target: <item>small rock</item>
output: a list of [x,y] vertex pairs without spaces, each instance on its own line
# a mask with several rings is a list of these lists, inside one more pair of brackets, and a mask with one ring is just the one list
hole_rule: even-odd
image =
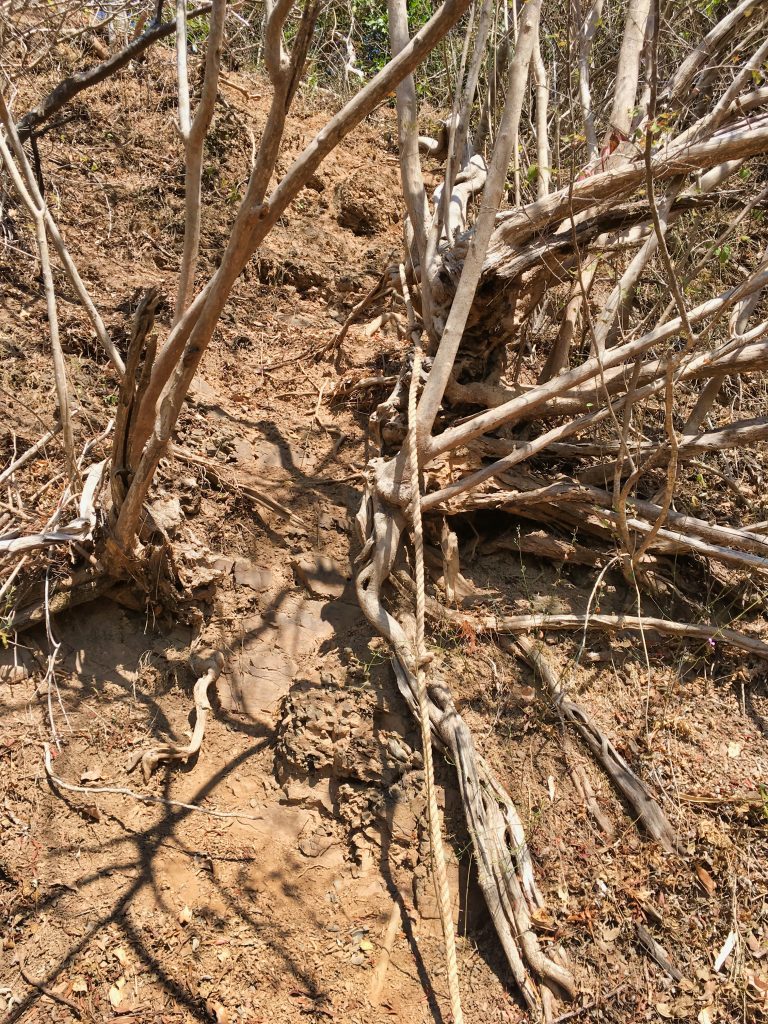
[[236,458],[239,463],[248,463],[254,460],[254,453],[253,446],[246,440],[242,438],[235,440],[235,450]]
[[334,807],[330,792],[330,780],[326,778],[320,778],[308,785],[295,780],[288,781],[283,788],[287,802],[291,804],[299,804],[325,811],[333,816]]
[[410,748],[408,748],[395,737],[390,737],[387,741],[387,747],[392,756],[398,760],[404,762],[408,762],[410,758],[411,754]]

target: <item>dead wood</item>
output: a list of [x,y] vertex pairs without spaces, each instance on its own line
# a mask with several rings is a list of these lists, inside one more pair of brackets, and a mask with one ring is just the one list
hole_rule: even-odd
[[[578,618],[583,627],[588,617],[580,616],[531,615],[512,617],[470,617],[471,629],[479,634],[488,634],[506,650],[521,653],[546,685],[559,714],[575,728],[615,785],[630,805],[649,834],[669,852],[677,850],[677,837],[658,803],[609,740],[581,707],[566,696],[562,681],[552,669],[544,656],[542,648],[526,637],[518,635],[514,641],[507,641],[503,634],[509,632],[522,634],[536,628],[538,624]],[[460,627],[467,622],[466,614],[451,611],[430,598],[427,602],[427,611],[433,618]],[[411,589],[414,583],[404,574],[398,572],[398,579]],[[761,645],[764,649],[764,657],[768,656],[768,645]],[[602,616],[607,620],[621,617]]]
[[[524,513],[527,509],[535,519],[540,513],[556,521],[573,523],[576,515],[583,528],[589,530],[591,523],[578,513],[591,506],[601,510],[612,510],[613,498],[608,491],[567,478],[548,483],[540,476],[529,472],[511,471],[500,476],[499,482],[511,486],[513,490],[501,490],[482,493],[475,492],[453,505],[437,506],[436,512],[452,512],[488,508],[499,508],[509,512]],[[680,543],[685,544],[685,538],[691,535],[724,547],[754,553],[764,558],[768,557],[768,539],[757,532],[718,525],[671,509],[666,520],[681,536]],[[653,502],[630,496],[627,502],[633,514],[652,522],[659,514],[661,507]],[[573,502],[582,506],[572,515],[568,511]]]
[[[0,487],[13,477],[14,473],[18,472],[26,463],[34,459],[45,447],[61,430],[61,424],[57,423],[36,442],[32,445],[21,455],[10,463],[0,474]],[[70,414],[72,418],[77,415],[79,411],[78,409],[73,409]]]
[[768,644],[756,638],[729,628],[710,625],[678,622],[646,616],[595,614],[536,614],[517,616],[489,616],[477,623],[477,632],[524,633],[536,630],[560,630],[575,631],[589,629],[600,629],[610,631],[646,631],[701,640],[711,647],[721,643],[753,655],[763,660],[768,660]]
[[568,765],[569,773],[575,789],[581,798],[585,808],[608,839],[612,839],[615,834],[611,821],[598,804],[596,795],[582,766],[575,763],[571,743],[564,743],[564,751]]
[[643,948],[660,967],[676,982],[681,982],[683,979],[683,975],[670,961],[668,956],[663,948],[653,937],[641,922],[636,922],[635,926],[638,939]]
[[[50,597],[48,613],[52,618],[72,608],[88,603],[99,597],[107,595],[114,587],[114,581],[107,578],[104,573],[90,568],[73,576],[68,587],[59,582],[56,590]],[[7,621],[8,632],[20,633],[45,621],[46,617],[45,604],[41,601],[36,601],[29,605],[23,605],[14,609]]]
[[607,557],[592,548],[556,537],[541,530],[536,531],[511,531],[493,540],[483,547],[483,554],[491,554],[498,551],[510,550],[557,561],[590,566],[595,566],[607,561]]
[[25,964],[25,958],[20,949],[16,955],[16,961],[21,977],[27,984],[41,992],[45,996],[52,1001],[67,1007],[78,1020],[82,1019],[83,1013],[80,1007],[70,999],[47,986],[42,982],[37,980],[30,975],[26,969]]
[[580,706],[568,698],[562,682],[546,660],[542,647],[526,637],[518,637],[512,646],[520,650],[526,660],[546,685],[550,695],[554,699],[556,709],[568,723],[573,726],[601,764],[611,780],[628,803],[647,832],[669,853],[675,852],[678,846],[677,836],[662,809],[645,784],[633,771],[612,743]]

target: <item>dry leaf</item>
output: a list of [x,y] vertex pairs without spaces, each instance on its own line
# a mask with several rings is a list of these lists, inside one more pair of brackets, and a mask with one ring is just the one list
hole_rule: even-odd
[[96,769],[83,772],[80,777],[80,783],[90,783],[98,781],[102,778],[100,770]]
[[712,1024],[713,1019],[712,1014],[712,1008],[708,1006],[701,1009],[697,1017],[698,1024]]
[[673,1015],[671,1004],[663,1002],[658,1002],[655,1007],[660,1016],[667,1019],[671,1019]]
[[359,944],[359,948],[364,951],[370,951],[374,949],[373,945],[368,939],[363,939]]
[[696,873],[700,883],[710,896],[714,895],[716,891],[716,884],[708,871],[702,865],[696,865]]
[[743,744],[735,741],[732,741],[728,743],[727,753],[729,758],[736,759],[740,757],[743,748]]
[[121,978],[118,982],[111,986],[108,993],[110,1002],[114,1010],[118,1008],[122,1000],[122,989],[125,984],[125,979]]
[[120,946],[112,951],[112,955],[117,959],[121,966],[125,966],[127,962],[127,955],[123,947]]
[[230,1024],[230,1017],[226,1008],[219,1002],[212,1002],[210,1001],[206,1004],[208,1009],[214,1016],[216,1024]]
[[77,976],[72,983],[72,992],[78,994],[86,994],[88,991],[88,984],[86,980],[83,976]]
[[178,921],[183,925],[190,923],[192,920],[193,914],[189,906],[185,904],[178,916]]
[[531,913],[531,917],[534,923],[539,929],[547,931],[556,931],[556,921],[543,906],[535,910]]

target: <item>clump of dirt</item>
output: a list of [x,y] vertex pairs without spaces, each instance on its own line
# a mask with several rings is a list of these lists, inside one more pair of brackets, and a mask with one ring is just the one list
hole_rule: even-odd
[[381,182],[371,180],[370,169],[357,170],[344,182],[336,187],[336,199],[339,211],[337,218],[340,225],[359,236],[376,235],[382,233],[395,218],[387,214],[387,203],[382,201]]

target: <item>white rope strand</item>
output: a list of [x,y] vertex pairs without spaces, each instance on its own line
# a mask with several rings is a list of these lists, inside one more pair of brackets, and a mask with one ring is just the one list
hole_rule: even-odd
[[416,626],[415,649],[418,701],[423,753],[430,843],[435,886],[444,939],[449,993],[454,1024],[464,1024],[459,986],[454,927],[439,814],[435,791],[431,732],[425,666],[429,660],[425,645],[425,618],[426,608],[423,531],[421,511],[420,479],[416,422],[417,392],[422,363],[421,333],[416,324],[404,267],[400,264],[400,277],[414,348],[408,406],[408,446],[410,473],[411,502],[409,507],[415,556],[416,594]]

